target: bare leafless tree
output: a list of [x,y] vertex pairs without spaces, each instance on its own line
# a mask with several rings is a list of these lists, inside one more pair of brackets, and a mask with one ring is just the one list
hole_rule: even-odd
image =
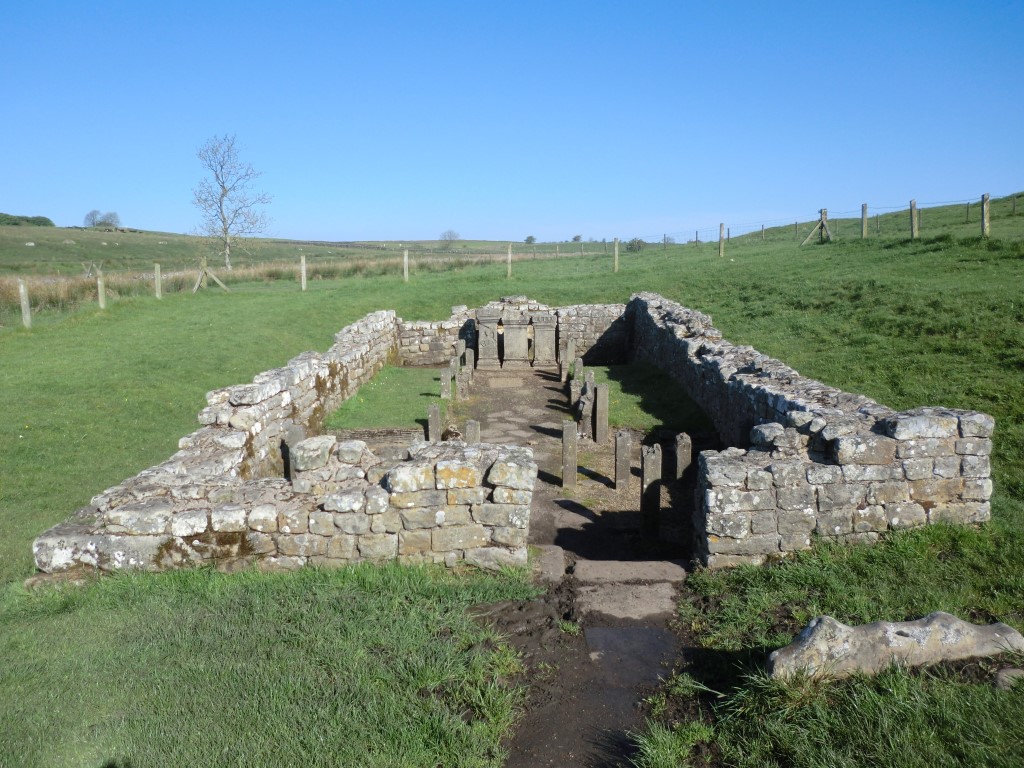
[[460,239],[459,233],[452,229],[448,229],[441,233],[440,240],[444,242],[449,245]]
[[201,231],[216,241],[223,254],[226,269],[231,269],[231,248],[234,240],[266,232],[268,224],[267,216],[259,207],[270,203],[272,198],[268,194],[252,189],[252,182],[261,175],[252,165],[240,159],[237,152],[235,135],[213,136],[196,153],[203,167],[210,173],[193,191],[195,205],[200,211],[202,218]]

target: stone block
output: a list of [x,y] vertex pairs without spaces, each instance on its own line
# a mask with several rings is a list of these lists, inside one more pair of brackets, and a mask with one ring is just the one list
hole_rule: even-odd
[[906,503],[898,503],[887,505],[885,509],[889,527],[894,530],[898,530],[916,527],[923,525],[927,522],[927,513],[921,504],[910,502]]
[[706,451],[700,456],[705,467],[705,474],[708,485],[716,487],[742,487],[746,481],[748,468],[745,464],[717,456],[714,452]]
[[445,510],[442,508],[433,507],[429,508],[419,508],[403,509],[400,513],[403,525],[406,530],[429,528],[435,527],[441,525],[445,522]]
[[364,493],[365,504],[364,509],[365,513],[369,515],[378,515],[388,511],[390,500],[390,494],[384,489],[376,484],[367,488]]
[[367,447],[363,440],[348,440],[340,441],[335,444],[333,451],[334,455],[340,462],[353,465],[359,464]]
[[773,484],[773,477],[771,473],[766,470],[756,469],[752,469],[747,471],[746,482],[746,487],[750,490],[767,490],[771,488]]
[[756,535],[765,534],[774,534],[778,532],[777,512],[771,511],[758,511],[750,513],[750,529],[752,533]]
[[485,488],[481,487],[475,488],[453,489],[447,491],[447,503],[450,505],[458,505],[481,504],[486,500],[487,492]]
[[844,482],[850,483],[863,482],[878,482],[904,479],[902,464],[897,462],[889,465],[846,465],[842,466]]
[[277,548],[279,553],[284,556],[307,557],[327,554],[328,538],[312,534],[304,533],[293,535],[277,534]]
[[942,479],[934,478],[930,480],[914,481],[910,482],[910,496],[915,501],[932,503],[948,501],[958,498],[962,492],[963,481],[959,479]]
[[766,534],[757,536],[749,536],[743,539],[736,539],[711,535],[707,538],[709,554],[744,555],[766,555],[779,552],[780,535]]
[[865,502],[867,494],[867,486],[862,484],[846,483],[818,486],[817,491],[818,507],[822,512],[842,508],[856,507]]
[[365,502],[365,498],[364,493],[360,490],[350,490],[330,494],[324,497],[322,503],[323,509],[329,512],[360,512],[364,510]]
[[956,442],[954,438],[924,438],[899,441],[897,448],[897,455],[899,459],[931,458],[955,455]]
[[704,558],[708,569],[734,568],[743,565],[761,566],[767,559],[765,555],[744,555],[722,554],[709,554]]
[[910,488],[906,482],[896,481],[887,481],[883,482],[869,483],[866,500],[869,504],[876,505],[903,502],[910,500]]
[[813,509],[805,508],[801,509],[779,510],[777,517],[779,534],[786,535],[800,533],[809,533],[815,530],[817,522],[817,514]]
[[941,457],[933,460],[933,472],[935,476],[942,478],[955,478],[960,476],[961,472],[961,456],[953,456],[949,457]]
[[966,478],[988,478],[991,474],[991,467],[990,458],[985,455],[964,455],[962,458],[962,475]]
[[306,533],[308,530],[308,511],[303,509],[278,510],[278,531],[285,534],[295,534]]
[[247,530],[248,526],[246,509],[237,505],[222,505],[212,510],[210,514],[211,530],[219,532],[238,532]]
[[736,488],[722,488],[720,489],[709,489],[705,495],[707,509],[727,513],[772,509],[776,507],[775,497],[771,491],[746,491]]
[[809,534],[805,533],[796,533],[792,534],[785,534],[780,536],[779,547],[781,551],[786,552],[799,551],[809,549],[811,545],[811,538]]
[[[208,516],[206,510],[189,510],[174,514],[170,519],[170,531],[173,536],[182,537],[191,536],[205,532],[208,526]],[[275,514],[275,524],[276,522],[276,512]]]
[[496,461],[487,472],[487,480],[491,485],[502,486],[522,490],[533,490],[538,468],[533,461],[524,456],[507,456]]
[[431,545],[432,539],[430,530],[422,529],[424,530],[404,530],[398,533],[398,551],[399,555],[422,554],[431,551]]
[[258,504],[253,507],[250,512],[248,518],[248,523],[251,530],[264,533],[270,533],[278,531],[278,513],[276,507],[271,504]]
[[401,517],[401,513],[398,510],[390,509],[383,513],[369,517],[370,525],[370,532],[377,534],[384,533],[396,533],[404,529]]
[[923,438],[947,438],[958,434],[959,420],[955,414],[938,412],[922,409],[916,409],[902,413],[898,413],[884,422],[884,426],[888,435],[898,440],[903,440]]
[[135,535],[149,535],[165,533],[171,518],[172,505],[168,500],[153,498],[141,502],[126,504],[109,510],[104,514],[104,518],[111,532]]
[[897,443],[893,438],[881,435],[871,434],[855,434],[837,438],[833,445],[833,458],[839,464],[880,465],[888,464],[894,460],[897,448]]
[[987,456],[991,454],[992,450],[992,440],[984,438],[972,438],[961,438],[955,441],[955,450],[957,454]]
[[315,510],[310,512],[309,519],[309,533],[325,536],[332,536],[335,532],[334,514],[329,511]]
[[472,508],[472,515],[476,522],[493,526],[506,526],[520,528],[525,528],[529,520],[529,507],[511,504],[485,503],[481,505],[477,505]]
[[495,488],[492,494],[492,501],[497,504],[530,505],[532,498],[532,492],[530,491],[512,489],[506,487],[500,486]]
[[293,471],[303,472],[317,469],[326,465],[330,456],[332,449],[336,442],[336,438],[332,435],[321,435],[302,440],[289,449],[290,465]]
[[406,462],[389,470],[384,479],[385,486],[391,493],[401,493],[435,489],[434,467],[432,463],[424,462]]
[[444,508],[444,516],[443,525],[449,526],[452,525],[465,525],[473,523],[474,521],[471,515],[471,509],[470,505],[449,505]]
[[775,462],[768,467],[768,471],[773,475],[773,484],[777,487],[791,487],[806,482],[807,478],[807,462]]
[[819,536],[827,538],[835,538],[850,533],[853,528],[852,518],[855,510],[851,508],[837,508],[820,512],[816,519],[815,530]]
[[358,537],[357,545],[360,556],[369,560],[377,560],[392,559],[397,556],[398,544],[398,534],[376,534],[370,533]]
[[516,548],[526,546],[528,533],[525,528],[505,527],[498,526],[493,528],[491,533],[493,543],[501,545]]
[[938,503],[928,511],[928,523],[939,523],[966,524],[983,522],[990,519],[990,511],[988,503],[982,502],[972,502],[954,503]]
[[994,418],[987,414],[976,412],[966,412],[959,415],[959,434],[963,437],[981,437],[985,438],[989,437],[993,434],[995,423]]
[[528,560],[528,555],[526,547],[520,547],[512,550],[498,547],[484,547],[480,548],[470,549],[465,552],[465,562],[486,570],[499,570],[506,567],[526,567]]
[[907,459],[902,462],[902,466],[907,480],[925,480],[930,479],[934,475],[935,463],[935,459],[925,458],[919,459]]
[[993,489],[993,484],[991,479],[985,478],[966,478],[964,482],[962,497],[965,501],[986,501],[990,499]]
[[274,537],[270,534],[259,533],[251,531],[245,535],[246,546],[249,552],[256,555],[266,555],[277,551],[277,545]]
[[486,546],[490,540],[488,530],[481,525],[468,525],[437,528],[432,530],[432,550],[442,552],[471,549]]
[[813,485],[821,485],[843,483],[842,467],[835,465],[830,465],[813,463],[808,465],[806,469],[806,480]]
[[367,533],[370,529],[370,516],[359,512],[355,513],[334,513],[334,524],[337,529],[348,534],[362,534]]
[[815,487],[806,483],[792,487],[780,488],[776,492],[778,508],[785,510],[807,510],[813,512],[817,511],[817,501]]
[[424,507],[444,507],[447,503],[447,492],[443,490],[423,490],[410,492],[392,492],[390,499],[390,506],[399,509],[408,509]]
[[443,460],[437,462],[435,473],[435,484],[437,489],[465,489],[480,486],[483,480],[482,473],[476,465],[470,462],[455,460]]
[[737,539],[746,538],[751,532],[751,517],[749,513],[737,512],[727,512],[729,513],[707,514],[705,522],[705,529],[709,534]]
[[887,530],[889,526],[888,516],[885,507],[881,505],[872,505],[864,508],[855,510],[853,516],[853,532],[858,533],[862,533],[872,531],[879,532],[883,532]]

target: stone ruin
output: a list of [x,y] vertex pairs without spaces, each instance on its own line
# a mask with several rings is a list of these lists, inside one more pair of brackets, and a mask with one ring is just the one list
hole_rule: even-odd
[[257,375],[251,383],[209,392],[198,430],[182,439],[175,455],[93,498],[90,505],[40,536],[33,544],[37,568],[50,573],[83,569],[163,569],[209,564],[225,569],[252,564],[265,569],[342,565],[363,560],[475,564],[487,568],[525,564],[531,500],[537,471],[530,448],[450,441],[412,443],[401,460],[376,455],[364,442],[319,435],[324,417],[387,364],[444,366],[457,354],[468,369],[565,368],[577,358],[584,364],[649,362],[668,372],[709,416],[726,450],[703,450],[697,463],[692,525],[694,555],[711,568],[763,561],[809,547],[813,537],[845,542],[871,542],[886,532],[939,522],[980,523],[990,519],[992,417],[978,412],[927,407],[901,412],[804,377],[781,362],[723,339],[710,317],[654,294],[640,293],[627,303],[550,308],[523,297],[508,297],[475,310],[455,306],[449,319],[438,322],[406,322],[390,311],[374,312],[340,331],[329,351],[302,353],[283,367]]

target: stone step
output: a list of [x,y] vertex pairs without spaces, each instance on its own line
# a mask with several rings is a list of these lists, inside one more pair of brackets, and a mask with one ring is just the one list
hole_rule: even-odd
[[594,560],[578,559],[573,570],[573,575],[579,584],[600,584],[638,582],[665,582],[674,584],[683,582],[688,574],[683,561],[638,561]]

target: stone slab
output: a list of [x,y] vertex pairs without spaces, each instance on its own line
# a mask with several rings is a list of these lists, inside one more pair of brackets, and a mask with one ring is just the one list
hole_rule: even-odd
[[642,620],[657,617],[667,617],[674,614],[676,603],[676,587],[667,581],[651,584],[611,584],[587,585],[580,587],[577,594],[576,608],[579,615],[599,614],[617,619]]
[[539,551],[534,564],[534,569],[539,582],[547,584],[556,584],[561,582],[565,575],[566,565],[564,550],[558,545],[539,545],[534,548]]
[[682,561],[629,561],[607,560],[587,560],[579,559],[574,566],[573,575],[579,583],[588,585],[599,584],[634,582],[638,581],[653,582],[681,583],[687,578],[687,572]]

